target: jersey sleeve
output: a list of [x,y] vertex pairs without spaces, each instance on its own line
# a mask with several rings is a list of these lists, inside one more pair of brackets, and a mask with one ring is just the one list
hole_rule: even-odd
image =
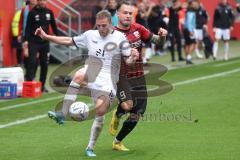
[[120,49],[122,56],[130,56],[131,54],[131,46],[128,40],[127,39],[124,34],[121,34],[121,38]]
[[72,38],[74,45],[78,48],[82,47],[85,48],[87,47],[87,32],[84,33],[78,36],[76,36]]
[[138,25],[140,34],[141,34],[141,39],[145,42],[147,42],[151,40],[153,34],[146,28],[143,26],[142,25]]

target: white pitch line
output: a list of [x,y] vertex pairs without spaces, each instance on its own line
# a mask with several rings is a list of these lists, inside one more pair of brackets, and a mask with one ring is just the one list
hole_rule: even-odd
[[193,79],[180,82],[173,83],[173,86],[177,86],[191,83],[204,80],[218,77],[224,76],[238,72],[240,72],[240,68],[238,68],[236,69],[224,72],[211,75],[207,76],[205,76]]
[[12,122],[2,125],[0,125],[0,129],[5,128],[12,126],[26,123],[32,121],[42,119],[48,116],[45,114],[43,115],[38,115],[34,117],[30,117],[25,119],[19,120]]
[[31,102],[24,103],[10,106],[0,108],[0,111],[3,111],[12,109],[21,107],[31,105],[40,103],[54,100],[61,98],[63,98],[63,96],[59,96],[55,97],[47,98],[45,99],[35,100]]
[[[211,75],[207,76],[205,76],[193,79],[180,82],[174,83],[173,86],[179,86],[195,82],[205,80],[214,78],[224,76],[238,72],[240,72],[240,68],[236,69],[224,72]],[[47,117],[47,115],[43,114],[45,115],[39,115],[34,117],[26,118],[28,119],[19,120],[12,122],[6,124],[0,125],[0,129],[5,128],[12,126],[26,123],[32,121],[40,119]],[[90,105],[89,103],[88,105]]]
[[229,65],[237,63],[240,63],[240,61],[234,61],[230,62],[227,62],[219,64],[214,65],[214,67],[220,67]]

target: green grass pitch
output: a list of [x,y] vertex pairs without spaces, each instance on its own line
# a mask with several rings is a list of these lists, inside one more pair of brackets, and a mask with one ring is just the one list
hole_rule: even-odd
[[[113,138],[108,132],[108,127],[111,115],[111,113],[106,114],[105,125],[97,143],[95,150],[97,157],[93,159],[106,160],[240,160],[240,66],[240,58],[233,58],[227,62],[221,61],[211,62],[193,66],[170,70],[160,78],[173,84],[174,88],[170,93],[157,97],[149,98],[146,114],[146,118],[141,119],[138,125],[135,129],[123,142],[132,151],[126,152],[120,152],[114,151],[111,149]],[[45,116],[48,110],[54,110],[53,106],[60,101],[62,95],[55,93],[48,93],[37,99],[18,99],[7,101],[0,101],[0,160],[79,160],[90,159],[85,156],[84,153],[88,141],[92,120],[80,123],[72,122],[68,122],[63,126],[58,125]],[[29,122],[23,123],[16,124],[16,120],[29,120]],[[239,54],[239,46],[235,44],[236,54]],[[90,102],[88,98],[81,97],[80,99],[86,102]],[[15,125],[3,127],[13,121]],[[35,117],[40,117],[39,119],[28,119]],[[12,106],[12,109],[3,109]],[[22,105],[17,108],[16,105]],[[153,60],[158,61],[157,58]]]

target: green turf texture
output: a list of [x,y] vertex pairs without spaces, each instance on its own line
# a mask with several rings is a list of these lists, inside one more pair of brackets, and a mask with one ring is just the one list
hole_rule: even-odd
[[[114,138],[108,133],[108,129],[111,113],[108,113],[105,120],[105,125],[97,143],[95,150],[97,157],[93,159],[106,160],[210,160],[240,160],[240,123],[239,119],[240,115],[240,72],[227,75],[177,86],[168,94],[148,99],[148,104],[145,118],[141,119],[139,123],[132,133],[124,140],[124,144],[132,151],[126,152],[121,152],[113,151],[111,147]],[[92,120],[80,123],[68,122],[63,126],[58,125],[48,118],[41,119],[22,124],[0,129],[0,160],[77,160],[92,159],[85,156],[84,153],[89,137]],[[240,68],[240,58],[234,58],[227,62],[220,61],[207,63],[184,68],[174,69],[167,72],[161,79],[168,81],[172,84],[200,77],[207,76]],[[46,114],[48,110],[53,110],[55,104],[62,99],[59,99],[21,107],[4,111],[0,111],[0,125],[39,115]],[[33,99],[24,99],[20,98],[15,100],[0,102],[0,108],[23,103],[29,102]],[[40,99],[44,99],[58,96],[61,94],[53,93],[43,95]],[[217,67],[215,65],[229,63],[228,65]],[[86,98],[81,98],[86,102],[91,102]]]

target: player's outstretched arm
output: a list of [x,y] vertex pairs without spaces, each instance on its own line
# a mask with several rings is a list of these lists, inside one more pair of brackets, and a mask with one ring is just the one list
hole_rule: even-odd
[[40,27],[36,29],[35,34],[36,35],[40,36],[43,40],[47,40],[53,42],[57,44],[64,45],[73,45],[73,41],[71,37],[67,37],[59,36],[49,35],[45,33],[41,27]]
[[160,28],[158,32],[158,35],[153,34],[152,39],[151,37],[151,42],[155,43],[156,44],[161,44],[165,42],[167,34],[168,34],[167,30],[166,30],[162,28]]

